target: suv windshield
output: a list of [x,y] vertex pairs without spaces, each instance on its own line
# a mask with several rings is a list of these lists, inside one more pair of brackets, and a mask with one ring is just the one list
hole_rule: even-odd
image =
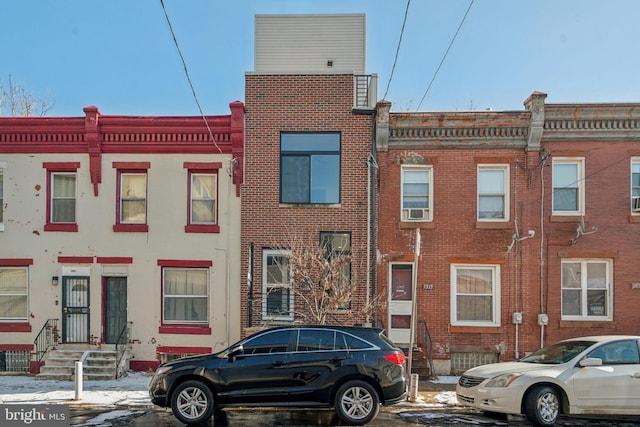
[[586,349],[596,343],[592,341],[567,341],[554,344],[543,348],[519,360],[522,362],[544,364],[561,364],[567,362]]

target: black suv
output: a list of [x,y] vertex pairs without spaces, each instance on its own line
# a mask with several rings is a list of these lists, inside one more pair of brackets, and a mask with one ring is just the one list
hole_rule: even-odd
[[351,425],[365,425],[376,417],[380,404],[388,405],[404,400],[407,392],[403,352],[384,336],[382,329],[361,327],[325,326],[293,326],[268,329],[252,335],[219,353],[184,358],[161,364],[150,384],[150,396],[154,404],[164,407],[171,407],[175,416],[184,424],[197,424],[207,421],[219,408],[240,406],[334,407],[340,419]]

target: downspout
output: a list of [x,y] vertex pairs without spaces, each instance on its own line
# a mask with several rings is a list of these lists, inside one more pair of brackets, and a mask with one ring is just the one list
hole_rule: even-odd
[[247,277],[248,289],[249,294],[248,297],[248,327],[250,328],[252,327],[253,309],[253,295],[254,291],[253,286],[253,280],[254,258],[254,243],[250,242],[248,262],[249,261]]

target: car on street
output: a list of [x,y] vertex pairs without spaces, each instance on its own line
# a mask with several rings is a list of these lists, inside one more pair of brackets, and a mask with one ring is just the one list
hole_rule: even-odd
[[218,353],[187,357],[159,365],[149,386],[152,403],[162,407],[171,407],[173,413],[180,422],[191,425],[206,422],[220,408],[238,406],[333,407],[341,421],[351,425],[365,425],[377,416],[380,406],[393,404],[405,400],[407,393],[407,384],[404,353],[385,336],[382,329],[356,326],[296,326],[270,328],[256,333]]
[[533,424],[545,426],[553,425],[560,414],[640,415],[640,336],[622,336],[610,335],[568,339],[545,347],[515,362],[503,362],[484,365],[469,369],[461,376],[456,386],[456,396],[460,404],[495,413],[512,414],[524,414]]

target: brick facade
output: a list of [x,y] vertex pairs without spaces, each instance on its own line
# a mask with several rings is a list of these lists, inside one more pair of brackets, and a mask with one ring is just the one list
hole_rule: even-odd
[[[247,73],[246,78],[246,146],[245,181],[242,187],[242,246],[241,277],[246,277],[251,263],[249,248],[253,243],[253,291],[248,281],[241,283],[242,307],[241,325],[245,335],[248,327],[259,327],[267,324],[261,314],[263,273],[262,268],[262,249],[286,246],[290,235],[307,236],[312,241],[318,242],[321,231],[350,233],[353,255],[352,278],[358,281],[357,292],[353,297],[352,304],[362,304],[366,297],[367,197],[367,162],[372,144],[372,115],[353,113],[354,74],[271,74]],[[339,132],[341,136],[340,169],[340,203],[328,205],[312,204],[280,204],[280,132]],[[346,312],[337,315],[344,322],[350,315]],[[296,298],[296,308],[301,303]]]

